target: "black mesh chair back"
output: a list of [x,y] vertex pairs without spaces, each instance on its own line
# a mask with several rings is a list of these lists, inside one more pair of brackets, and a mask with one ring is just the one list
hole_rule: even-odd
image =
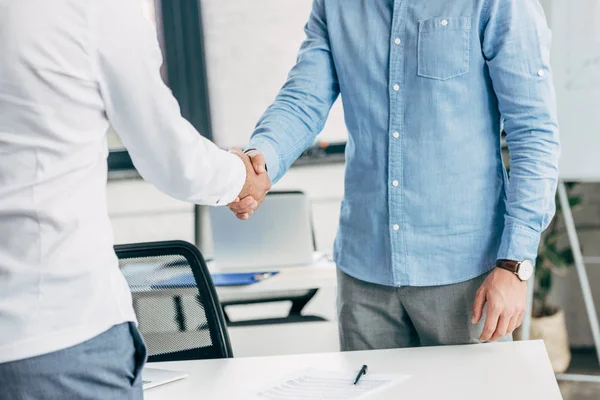
[[127,280],[132,293],[134,308],[138,319],[139,329],[147,345],[150,362],[226,358],[233,357],[222,309],[204,259],[196,247],[189,243],[178,241],[147,243],[115,246],[121,270]]

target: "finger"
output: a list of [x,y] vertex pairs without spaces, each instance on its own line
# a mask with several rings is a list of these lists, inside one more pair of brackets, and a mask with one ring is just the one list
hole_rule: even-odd
[[520,312],[517,318],[517,323],[515,329],[521,326],[523,322],[524,316],[524,312]]
[[236,197],[231,203],[227,204],[227,208],[228,207],[232,208],[231,207],[236,205],[241,201],[239,197]]
[[480,288],[477,292],[475,300],[473,304],[473,308],[472,321],[473,324],[477,324],[481,319],[483,313],[483,309],[485,302],[485,290],[481,288]]
[[503,337],[507,334],[511,318],[503,315],[499,319],[496,329],[490,340],[491,341],[495,341]]
[[518,315],[514,315],[510,320],[506,334],[511,334],[517,329],[518,325],[519,316]]
[[231,210],[237,213],[247,212],[254,211],[258,208],[258,202],[252,197],[246,197],[246,198],[236,203],[231,203],[229,206],[230,210]]
[[236,206],[237,203],[239,203],[240,199],[239,197],[235,197],[237,198],[230,203],[226,206],[230,208]]
[[249,152],[246,154],[250,157],[251,161],[256,173],[259,174],[266,172],[266,166],[265,168],[266,162],[264,156],[261,152],[254,150]]
[[234,147],[229,150],[229,152],[235,154],[239,156],[239,155],[243,155],[244,154],[242,150],[240,148]]
[[249,218],[249,214],[247,213],[243,213],[239,214],[236,214],[236,217],[240,220],[248,220]]
[[253,211],[250,207],[231,207],[230,209],[233,213],[238,214],[247,213]]
[[252,215],[254,212],[254,210],[250,210],[248,211],[244,211],[238,212],[235,214],[247,214]]
[[247,213],[255,211],[257,207],[253,205],[254,206],[235,207],[230,207],[230,210],[236,214]]
[[486,319],[482,334],[480,338],[481,341],[489,341],[495,333],[498,323],[500,316],[500,311],[492,303],[488,302]]

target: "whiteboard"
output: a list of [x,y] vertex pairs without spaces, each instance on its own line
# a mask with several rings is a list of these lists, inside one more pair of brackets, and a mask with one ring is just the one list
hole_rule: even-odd
[[[279,90],[285,82],[290,69],[294,66],[299,48],[305,37],[304,28],[311,11],[312,0],[201,0],[202,19],[213,139],[217,145],[226,148],[235,146],[243,147],[247,144],[257,122],[266,109],[272,104]],[[348,136],[340,100],[334,106],[327,123],[318,140],[329,142],[346,142]]]
[[567,181],[600,181],[600,8],[600,0],[546,0],[542,2],[545,7],[550,27],[553,33],[552,65],[556,90],[562,150],[560,166],[560,179]]

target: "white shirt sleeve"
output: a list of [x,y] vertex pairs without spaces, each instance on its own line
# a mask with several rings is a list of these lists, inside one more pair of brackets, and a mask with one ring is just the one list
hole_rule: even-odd
[[244,165],[238,157],[221,149],[199,134],[190,123],[183,118],[176,100],[161,78],[160,71],[162,57],[155,31],[151,23],[144,17],[139,0],[96,0],[90,16],[90,49],[108,119],[128,150],[135,166],[142,177],[167,194],[180,200],[209,205],[222,205],[232,202],[242,190],[246,177]]

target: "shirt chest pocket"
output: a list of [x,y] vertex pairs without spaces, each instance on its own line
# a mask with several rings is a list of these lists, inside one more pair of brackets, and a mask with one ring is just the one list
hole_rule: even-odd
[[426,20],[419,21],[418,42],[418,75],[422,77],[439,80],[448,80],[468,73],[470,68],[471,17],[462,17],[446,18],[440,17]]

